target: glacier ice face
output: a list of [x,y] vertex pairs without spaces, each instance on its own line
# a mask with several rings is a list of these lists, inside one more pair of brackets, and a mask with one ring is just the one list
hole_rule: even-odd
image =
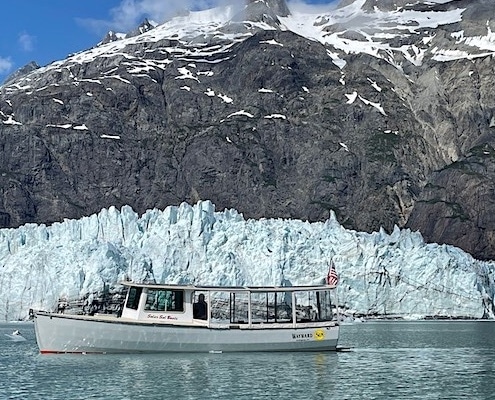
[[311,223],[298,220],[267,219],[247,220],[234,209],[216,212],[212,202],[202,201],[193,206],[184,203],[161,210],[150,210],[140,217],[130,207],[102,209],[100,213],[77,220],[68,220],[48,226],[29,224],[16,229],[0,229],[0,318],[7,320],[24,319],[30,309],[52,309],[60,297],[73,298],[102,290],[104,285],[112,287],[124,279],[165,283],[187,283],[207,285],[277,285],[283,282],[298,285],[321,283],[326,275],[330,259],[334,260],[340,279],[337,292],[339,304],[350,314],[397,314],[412,318],[431,316],[493,317],[494,263],[477,261],[460,249],[450,246],[424,243],[420,234],[396,228],[390,235],[382,230],[370,234],[347,230],[340,225],[333,214],[326,222]]

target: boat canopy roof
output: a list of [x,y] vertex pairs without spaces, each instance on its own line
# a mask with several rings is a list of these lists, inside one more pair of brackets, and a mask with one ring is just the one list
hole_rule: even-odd
[[131,287],[139,287],[157,289],[180,289],[194,291],[212,291],[235,292],[281,292],[311,291],[316,290],[327,290],[334,289],[336,285],[311,285],[289,286],[216,286],[194,285],[165,284],[147,283],[138,283],[130,281],[124,281],[119,284]]

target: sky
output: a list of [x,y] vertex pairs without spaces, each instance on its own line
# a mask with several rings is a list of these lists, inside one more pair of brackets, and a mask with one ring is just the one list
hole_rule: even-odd
[[[78,1],[66,0],[18,0],[1,2],[0,43],[0,83],[12,73],[32,61],[41,66],[66,58],[70,54],[91,48],[101,41],[109,31],[128,32],[135,28],[146,18],[159,23],[174,15],[178,10],[186,8],[196,10],[243,0],[82,0]],[[289,8],[307,5],[320,8],[330,7],[339,0],[288,0]]]

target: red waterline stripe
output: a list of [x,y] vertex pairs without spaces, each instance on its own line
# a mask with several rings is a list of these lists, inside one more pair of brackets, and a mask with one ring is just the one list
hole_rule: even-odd
[[81,355],[86,354],[104,354],[104,352],[96,352],[76,351],[62,351],[44,350],[40,350],[40,354],[77,354]]

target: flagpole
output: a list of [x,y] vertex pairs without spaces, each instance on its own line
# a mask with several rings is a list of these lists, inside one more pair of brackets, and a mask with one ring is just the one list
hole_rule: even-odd
[[326,284],[334,286],[335,290],[335,300],[336,310],[337,322],[340,322],[339,301],[338,292],[338,279],[339,281],[338,275],[336,271],[334,262],[332,257],[330,261],[329,267],[326,279]]

